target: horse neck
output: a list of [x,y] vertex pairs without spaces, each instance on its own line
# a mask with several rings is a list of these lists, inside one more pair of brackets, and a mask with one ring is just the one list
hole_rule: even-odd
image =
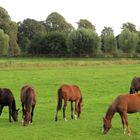
[[108,109],[105,117],[106,119],[111,121],[116,111],[115,110],[112,104]]
[[13,99],[12,106],[12,111],[13,113],[16,109],[16,106],[15,99]]
[[31,104],[32,106],[32,101],[31,94],[27,99],[25,104],[25,108],[26,112],[30,112]]

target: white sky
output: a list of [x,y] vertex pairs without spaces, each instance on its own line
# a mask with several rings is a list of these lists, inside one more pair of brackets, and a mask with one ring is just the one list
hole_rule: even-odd
[[29,18],[34,19],[39,21],[41,20],[45,20],[49,14],[53,12],[57,12],[63,16],[66,20],[66,21],[70,23],[75,27],[76,27],[76,22],[80,20],[81,19],[86,19],[90,21],[94,25],[95,25],[97,33],[100,35],[101,31],[104,27],[105,26],[109,27],[108,26],[113,28],[115,35],[119,34],[123,23],[130,22],[136,25],[137,29],[140,29],[140,0],[0,0],[0,6],[6,9],[8,12],[12,20],[18,22],[18,21],[22,21],[27,18]]

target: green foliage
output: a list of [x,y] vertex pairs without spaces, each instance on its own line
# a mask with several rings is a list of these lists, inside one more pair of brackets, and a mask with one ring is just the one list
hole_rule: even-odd
[[100,39],[96,33],[92,30],[86,29],[81,29],[73,31],[69,34],[67,42],[68,50],[72,57],[73,56],[90,56],[97,55],[99,51],[100,47]]
[[44,36],[41,36],[34,39],[31,44],[29,50],[28,48],[29,53],[34,54],[44,54],[50,56],[66,56],[67,54],[66,38],[66,34],[62,32],[50,32],[50,33]]
[[9,36],[6,34],[4,32],[1,28],[0,31],[0,55],[7,55],[8,54],[9,42]]
[[136,49],[138,41],[138,34],[134,32],[131,32],[128,28],[124,28],[119,37],[119,41],[120,49],[125,53],[130,53],[128,54],[132,53],[132,54],[136,52]]
[[83,29],[81,28],[90,29],[94,31],[95,31],[95,27],[94,24],[93,26],[91,22],[85,19],[80,19],[78,23],[77,22],[78,26],[78,29]]
[[47,31],[51,32],[52,31],[61,31],[59,32],[63,31],[68,32],[74,29],[74,28],[71,24],[66,22],[65,18],[63,16],[56,12],[54,12],[50,14],[47,18],[45,23],[47,30]]
[[39,37],[44,35],[45,33],[46,35],[46,30],[44,25],[42,23],[32,19],[27,19],[22,22],[24,23],[20,22],[18,24],[18,42],[20,47],[23,52],[28,52],[29,47],[30,49],[30,43],[31,45],[32,41]]
[[115,54],[117,51],[117,44],[116,40],[114,36],[113,29],[110,27],[104,27],[104,28],[101,33],[101,37],[102,47],[102,51],[105,53]]
[[8,13],[4,8],[0,7],[0,28],[3,29],[6,34],[8,34],[9,38],[9,49],[8,54],[14,56],[19,55],[20,53],[20,49],[17,43],[17,24],[15,22],[11,21],[10,16],[9,17]]
[[122,29],[128,28],[127,29],[131,32],[137,32],[136,27],[133,23],[127,22],[128,23],[124,23],[122,27]]

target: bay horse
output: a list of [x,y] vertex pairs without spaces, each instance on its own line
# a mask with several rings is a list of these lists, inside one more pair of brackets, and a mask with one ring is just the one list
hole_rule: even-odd
[[33,122],[33,116],[34,110],[36,103],[36,94],[35,90],[30,86],[26,85],[21,88],[21,92],[20,96],[22,105],[22,114],[23,122],[23,126],[27,126],[29,124]]
[[[63,85],[59,87],[58,91],[57,95],[58,93],[58,101],[56,109],[56,113],[55,120],[56,121],[58,120],[57,115],[59,110],[61,110],[62,104],[62,100],[64,100],[63,113],[63,117],[66,122],[66,118],[65,111],[69,100],[71,103],[71,118],[73,119],[75,116],[75,119],[77,119],[77,115],[79,119],[82,109],[82,97],[81,92],[79,87],[75,85]],[[74,108],[73,107],[73,102],[75,102],[75,115],[73,118],[73,114],[74,116],[73,112]]]
[[9,108],[9,122],[11,122],[11,115],[14,121],[18,121],[18,110],[20,109],[16,109],[16,102],[14,97],[10,89],[6,88],[0,88],[0,114],[1,116],[2,112],[4,106],[8,106]]
[[112,127],[111,122],[113,117],[116,112],[118,112],[120,115],[124,131],[124,135],[127,129],[127,133],[130,137],[131,133],[131,131],[128,125],[128,118],[127,113],[133,113],[140,112],[140,94],[123,94],[125,95],[121,95],[116,98],[109,107],[104,118],[103,119],[103,133],[106,134],[110,129]]
[[131,82],[130,89],[130,93],[129,91],[130,94],[137,93],[138,93],[138,92],[140,89],[140,77],[134,77]]

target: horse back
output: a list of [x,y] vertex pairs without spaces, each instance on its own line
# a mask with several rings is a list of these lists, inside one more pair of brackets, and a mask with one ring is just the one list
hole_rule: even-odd
[[5,105],[11,105],[9,104],[13,102],[13,100],[15,100],[13,95],[10,89],[6,88],[0,88],[0,104]]
[[32,87],[28,86],[25,86],[21,88],[21,94],[20,99],[21,97],[21,102],[25,104],[29,101],[32,105],[35,105],[36,103],[36,95],[35,91]]
[[116,108],[117,111],[120,112],[125,110],[126,112],[130,113],[139,112],[140,110],[140,94],[126,94],[118,96],[114,102],[114,104]]
[[75,85],[62,85],[60,88],[62,96],[65,100],[72,100],[73,101],[81,98],[81,92],[79,87]]

